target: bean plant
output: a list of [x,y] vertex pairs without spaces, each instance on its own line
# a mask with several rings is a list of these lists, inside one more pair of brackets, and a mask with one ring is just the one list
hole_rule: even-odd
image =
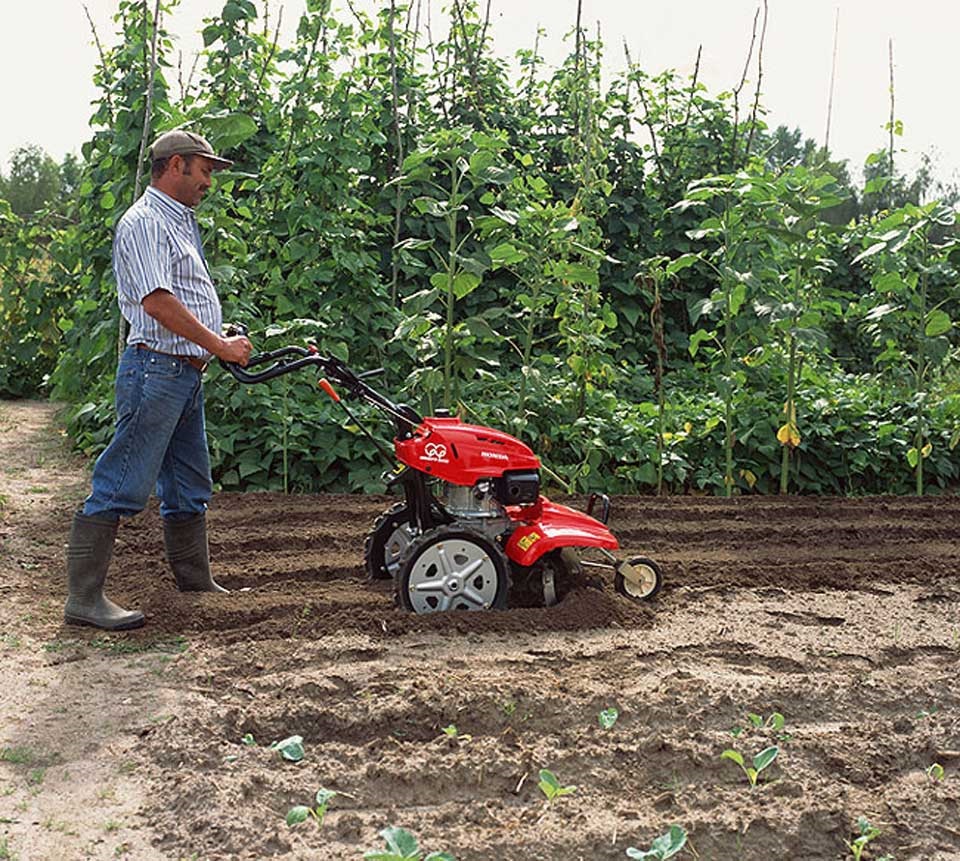
[[286,815],[286,824],[291,827],[301,823],[312,817],[318,827],[322,826],[329,804],[338,793],[321,787],[315,794],[313,806],[298,805],[291,808]]
[[417,840],[411,833],[400,827],[391,826],[380,831],[380,835],[384,840],[386,847],[381,850],[369,850],[364,853],[364,861],[455,861],[454,856],[447,852],[431,852],[425,856],[420,848]]
[[681,852],[687,844],[687,832],[680,825],[671,825],[669,831],[655,839],[648,850],[641,850],[631,847],[626,850],[626,855],[630,858],[642,861],[665,861]]

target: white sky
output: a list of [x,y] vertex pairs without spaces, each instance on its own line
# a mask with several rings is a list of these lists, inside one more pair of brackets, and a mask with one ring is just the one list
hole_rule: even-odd
[[[899,163],[909,169],[924,151],[934,151],[941,177],[955,180],[960,172],[960,111],[954,103],[954,72],[960,35],[960,1],[946,0],[770,0],[764,58],[763,99],[771,127],[783,122],[822,142],[825,130],[836,12],[840,11],[839,49],[830,138],[831,150],[856,172],[869,152],[887,145],[885,126],[889,115],[888,38],[894,39],[896,114],[905,126]],[[26,143],[37,143],[59,161],[69,151],[78,152],[85,139],[95,91],[91,79],[97,56],[81,0],[0,0],[0,117],[0,165],[5,170],[11,150]],[[584,0],[583,22],[592,35],[599,20],[611,73],[624,67],[622,43],[626,39],[633,59],[651,74],[670,66],[691,74],[698,45],[704,45],[700,78],[712,94],[733,87],[741,77],[758,0]],[[549,63],[557,64],[570,47],[563,39],[575,22],[576,0],[492,0],[492,29],[497,53],[510,58],[519,47],[531,48],[538,23],[547,31],[540,48]],[[183,0],[168,24],[189,64],[200,45],[201,20],[222,8],[223,0]],[[115,0],[86,0],[102,42],[113,45]],[[271,0],[273,15],[282,3],[289,38],[305,0]],[[435,35],[447,0],[431,0]],[[379,0],[355,0],[358,7],[371,9]],[[744,92],[753,93],[754,67]],[[345,8],[344,0],[334,0],[335,7]]]

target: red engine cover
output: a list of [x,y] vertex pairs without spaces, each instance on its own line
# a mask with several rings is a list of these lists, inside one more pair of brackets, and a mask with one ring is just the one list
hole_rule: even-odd
[[498,478],[506,471],[519,470],[539,470],[540,462],[529,447],[512,436],[496,430],[462,423],[458,417],[429,417],[424,419],[410,439],[395,440],[395,451],[400,462],[412,468],[453,484],[471,486],[483,478]]

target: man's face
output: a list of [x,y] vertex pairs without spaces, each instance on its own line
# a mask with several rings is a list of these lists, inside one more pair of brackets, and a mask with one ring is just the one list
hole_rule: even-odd
[[205,157],[198,155],[192,156],[189,160],[180,155],[176,155],[171,158],[170,168],[174,182],[171,196],[181,203],[192,208],[198,205],[207,191],[211,187],[214,163]]

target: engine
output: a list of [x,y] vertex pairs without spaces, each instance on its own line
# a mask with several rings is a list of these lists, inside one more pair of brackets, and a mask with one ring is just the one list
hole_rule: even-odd
[[459,485],[447,482],[443,483],[441,501],[448,512],[463,526],[484,534],[493,540],[510,528],[513,522],[505,510],[505,505],[522,505],[536,502],[539,497],[539,474],[534,471],[515,471],[504,473],[502,477],[481,479],[472,486]]
[[446,509],[460,525],[482,533],[492,540],[509,528],[511,521],[502,504],[496,499],[494,481],[490,479],[483,479],[471,487],[444,483],[441,501]]

